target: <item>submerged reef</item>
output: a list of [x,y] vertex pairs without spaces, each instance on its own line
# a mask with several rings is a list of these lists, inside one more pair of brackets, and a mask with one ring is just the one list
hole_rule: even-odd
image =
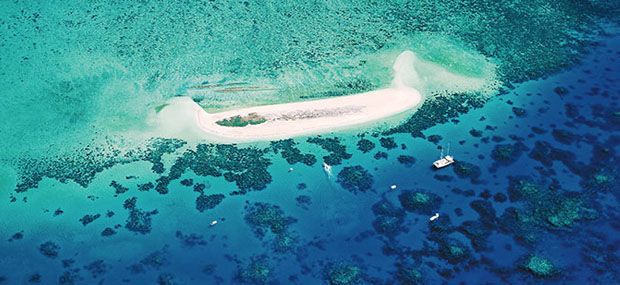
[[[97,174],[115,165],[129,163],[142,160],[152,162],[154,172],[163,171],[163,164],[161,164],[161,157],[165,154],[172,153],[184,145],[185,142],[175,139],[168,139],[156,138],[150,140],[145,147],[134,148],[122,153],[112,141],[102,145],[88,146],[74,152],[70,155],[40,159],[22,157],[17,163],[18,170],[20,175],[15,190],[17,192],[24,192],[32,188],[36,188],[41,180],[45,177],[52,178],[64,183],[69,181],[73,181],[83,187],[87,187]],[[127,190],[123,188],[119,188],[115,190],[121,193]]]
[[39,251],[45,256],[50,258],[54,258],[58,257],[60,249],[59,245],[51,241],[46,241],[48,242],[42,243],[39,247]]
[[363,153],[367,153],[376,147],[375,143],[370,140],[363,138],[357,142],[358,149]]
[[404,263],[400,263],[397,265],[396,278],[400,284],[405,285],[413,285],[424,284],[424,277],[421,271],[415,266],[408,264]]
[[275,234],[285,233],[289,224],[296,222],[296,219],[291,217],[286,216],[279,206],[266,203],[259,203],[261,202],[246,207],[245,221],[254,228],[255,232],[260,236],[264,236],[268,230]]
[[272,277],[274,270],[268,260],[267,256],[262,255],[260,256],[253,256],[250,261],[248,265],[244,267],[238,266],[236,277],[237,280],[243,283],[252,284],[269,284],[268,280],[269,281]]
[[468,247],[459,241],[457,240],[441,240],[439,243],[439,247],[438,254],[441,258],[452,264],[455,264],[463,262],[471,258],[471,253]]
[[497,165],[507,166],[513,163],[519,159],[523,152],[528,150],[524,144],[520,142],[517,142],[513,144],[497,144],[492,151],[491,156]]
[[425,137],[422,131],[427,129],[437,124],[446,123],[450,119],[467,112],[472,108],[481,108],[486,100],[480,96],[472,94],[457,94],[452,96],[448,95],[439,95],[426,99],[424,103],[418,109],[413,115],[402,124],[386,131],[385,134],[406,133],[410,133],[415,137]]
[[157,179],[157,183],[156,190],[162,194],[168,193],[168,184],[173,180],[179,179],[184,172],[188,169],[192,170],[196,175],[205,176],[223,177],[230,182],[235,182],[239,189],[239,193],[244,193],[251,190],[262,190],[271,182],[272,178],[267,168],[272,162],[263,156],[267,151],[254,148],[239,148],[233,145],[198,144],[195,150],[187,150],[177,159],[171,167],[167,176],[162,176]]
[[375,231],[388,237],[393,237],[399,233],[402,229],[402,226],[404,222],[405,212],[403,209],[399,208],[394,205],[389,201],[384,199],[376,203],[372,206],[372,210],[376,217],[373,222],[373,226]]
[[343,160],[349,159],[353,156],[347,152],[345,144],[341,144],[340,139],[336,137],[332,138],[312,137],[314,138],[308,138],[307,142],[319,145],[322,148],[331,153],[328,155],[323,157],[324,162],[330,165],[337,165],[341,164]]
[[373,186],[373,175],[360,165],[350,166],[345,167],[338,173],[337,177],[337,181],[344,189],[349,191],[355,194],[359,192],[365,192],[371,190]]
[[560,272],[550,260],[541,256],[532,254],[524,258],[522,263],[521,268],[537,277],[544,278],[548,278],[560,273]]
[[316,162],[316,157],[311,154],[302,154],[300,150],[296,147],[297,143],[292,139],[286,139],[288,140],[272,141],[270,144],[275,154],[279,152],[283,156],[289,164],[293,164],[301,162],[309,166],[313,166]]
[[123,207],[129,211],[129,215],[126,221],[125,227],[130,231],[137,233],[144,234],[148,234],[151,230],[152,216],[158,214],[159,210],[145,211],[136,207],[137,197],[133,197],[125,200]]
[[398,145],[395,141],[393,137],[384,137],[380,138],[380,145],[384,148],[388,150],[394,149],[398,147]]
[[398,197],[399,200],[403,208],[408,211],[420,214],[434,214],[439,208],[443,200],[436,194],[422,190],[404,190]]
[[481,176],[481,172],[480,168],[476,165],[463,161],[456,161],[453,166],[453,170],[456,175],[460,178],[469,178],[473,184],[478,182],[478,178]]
[[363,284],[363,275],[361,269],[357,266],[351,264],[343,263],[338,263],[336,264],[332,264],[326,267],[325,272],[325,280],[327,284],[334,285],[344,285]]
[[218,194],[206,195],[201,193],[196,199],[196,208],[199,212],[203,212],[206,210],[212,209],[214,208],[222,202],[225,197],[223,194]]
[[400,155],[397,157],[397,161],[402,164],[408,167],[411,167],[416,161],[416,160],[413,156],[407,155]]
[[138,262],[133,264],[129,267],[130,271],[134,274],[142,273],[149,269],[160,270],[164,266],[170,263],[168,257],[169,255],[168,250],[169,252],[168,246],[164,246],[162,249],[151,252]]

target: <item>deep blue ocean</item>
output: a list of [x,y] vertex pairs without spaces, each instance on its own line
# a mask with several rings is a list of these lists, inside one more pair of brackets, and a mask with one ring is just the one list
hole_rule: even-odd
[[[302,155],[313,155],[316,161],[286,161],[284,151],[267,142],[232,146],[237,150],[250,150],[246,161],[233,151],[216,163],[223,169],[239,167],[257,170],[247,177],[238,169],[223,175],[196,174],[210,165],[193,146],[185,145],[164,153],[156,164],[151,157],[104,166],[84,186],[72,179],[59,179],[55,169],[26,191],[20,191],[18,174],[4,165],[0,185],[0,284],[620,284],[620,35],[615,32],[598,38],[574,64],[559,71],[506,88],[483,105],[423,131],[423,138],[404,133],[384,135],[346,133],[288,140]],[[447,145],[458,162],[439,171],[430,167]],[[311,138],[336,138],[337,142],[324,143],[343,147],[326,150]],[[357,144],[363,138],[375,146],[364,153]],[[265,185],[264,189],[249,189],[242,183]],[[323,169],[324,160],[332,165],[331,175]],[[334,155],[343,161],[334,163]],[[265,166],[266,174],[256,164]],[[260,182],[267,175],[271,181]],[[85,161],[84,169],[93,166]]]

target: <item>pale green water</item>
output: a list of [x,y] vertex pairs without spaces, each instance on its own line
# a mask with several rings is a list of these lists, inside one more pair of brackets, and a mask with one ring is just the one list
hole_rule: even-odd
[[[146,128],[145,117],[168,98],[179,95],[191,96],[208,110],[246,105],[263,104],[354,93],[383,87],[391,81],[390,67],[396,55],[404,49],[412,49],[422,57],[460,74],[479,77],[490,82],[496,79],[495,64],[499,66],[500,77],[515,71],[520,77],[527,76],[530,66],[533,72],[555,67],[569,59],[572,50],[582,37],[576,24],[588,22],[577,16],[565,21],[556,20],[577,12],[579,4],[548,5],[498,6],[490,2],[465,5],[458,2],[437,4],[433,1],[406,2],[338,1],[305,3],[274,1],[261,2],[197,1],[173,3],[162,1],[149,1],[110,3],[103,1],[68,3],[64,1],[26,2],[6,2],[0,14],[1,113],[0,144],[5,156],[26,151],[34,155],[104,140],[106,136],[143,140],[139,131]],[[192,87],[211,84],[233,84],[227,87],[197,89]],[[538,40],[535,33],[555,33],[550,39]],[[518,21],[518,17],[541,14],[526,23]],[[430,79],[430,85],[442,87],[445,82]],[[518,39],[528,34],[532,36],[527,45]],[[529,55],[536,57],[532,63],[522,61]]]

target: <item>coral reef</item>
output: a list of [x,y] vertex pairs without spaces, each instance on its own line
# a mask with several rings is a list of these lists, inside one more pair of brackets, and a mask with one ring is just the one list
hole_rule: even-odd
[[195,150],[188,150],[184,152],[182,156],[178,157],[175,162],[171,167],[167,176],[162,176],[157,179],[157,183],[156,190],[163,194],[168,192],[167,187],[171,181],[180,178],[186,169],[190,169],[199,176],[211,176],[218,177],[223,176],[228,182],[235,182],[239,190],[239,194],[252,190],[262,190],[271,182],[272,178],[266,168],[272,163],[268,159],[263,157],[266,151],[253,148],[239,148],[233,145],[198,144]]
[[184,234],[180,231],[177,231],[175,235],[182,243],[184,246],[189,247],[199,246],[206,245],[207,243],[203,236],[194,233],[188,234]]
[[100,217],[101,217],[101,214],[96,214],[92,215],[88,214],[86,215],[85,215],[81,218],[79,220],[82,224],[83,225],[85,226],[91,223]]
[[537,277],[544,278],[552,277],[554,275],[559,274],[559,270],[555,266],[550,260],[541,256],[532,254],[532,255],[527,256],[521,266],[525,270],[531,273]]
[[129,210],[129,215],[126,221],[125,227],[129,230],[137,233],[144,234],[150,233],[151,230],[152,216],[158,214],[159,212],[158,210],[146,211],[140,209],[136,207],[137,200],[136,196],[128,199],[124,203],[124,208]]
[[400,155],[397,157],[397,161],[402,164],[408,167],[412,166],[416,161],[416,160],[413,156],[407,155]]
[[337,182],[345,189],[353,193],[361,192],[365,192],[372,189],[373,183],[373,176],[365,169],[360,165],[350,166],[345,167],[338,173],[337,178]]
[[456,161],[453,165],[453,170],[456,175],[460,178],[468,178],[470,179],[472,183],[476,183],[481,174],[481,171],[479,167],[471,163],[470,163],[463,161]]
[[319,145],[322,148],[331,153],[328,155],[323,157],[324,162],[330,165],[337,165],[341,164],[343,160],[349,159],[353,156],[346,151],[346,146],[340,143],[340,139],[336,137],[332,138],[312,137],[314,138],[308,138],[307,142]]
[[330,264],[325,270],[325,280],[327,284],[334,285],[343,285],[362,284],[363,278],[361,269],[357,266],[349,264],[344,263]]
[[266,256],[253,256],[248,265],[244,267],[238,266],[237,270],[236,279],[244,283],[255,284],[268,284],[268,282],[272,277],[273,269],[269,263]]
[[398,197],[399,200],[403,208],[408,211],[420,214],[432,214],[436,212],[439,208],[443,200],[437,195],[433,193],[420,190],[404,190]]
[[316,157],[311,154],[302,154],[300,150],[296,147],[297,143],[292,139],[286,139],[288,140],[272,141],[270,144],[272,148],[274,153],[280,153],[286,160],[290,165],[300,162],[309,166],[315,165],[316,161]]
[[60,249],[59,245],[51,241],[47,241],[39,246],[39,251],[45,256],[50,258],[54,258],[58,257]]
[[378,141],[380,141],[380,145],[384,148],[388,150],[390,150],[398,147],[398,146],[393,137],[383,137]]
[[362,151],[362,153],[367,153],[373,149],[375,148],[375,143],[374,143],[370,140],[363,138],[357,142],[357,146],[360,151]]
[[523,152],[527,150],[527,148],[522,142],[517,142],[513,144],[497,144],[492,151],[491,156],[496,163],[500,165],[509,165],[513,163],[518,160]]
[[266,203],[255,203],[252,205],[247,207],[245,217],[246,222],[253,227],[259,236],[264,236],[264,235],[268,229],[275,234],[279,234],[285,232],[289,224],[294,223],[296,219],[286,216],[279,206]]
[[196,199],[196,208],[199,212],[203,212],[206,210],[212,209],[214,208],[222,202],[225,197],[223,194],[218,194],[206,195],[201,193]]

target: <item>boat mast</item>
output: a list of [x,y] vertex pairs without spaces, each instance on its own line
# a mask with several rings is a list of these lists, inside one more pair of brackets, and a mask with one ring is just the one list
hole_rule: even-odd
[[443,147],[441,147],[440,158],[441,159],[443,159]]
[[450,144],[451,143],[448,143],[447,152],[447,156],[449,156]]

